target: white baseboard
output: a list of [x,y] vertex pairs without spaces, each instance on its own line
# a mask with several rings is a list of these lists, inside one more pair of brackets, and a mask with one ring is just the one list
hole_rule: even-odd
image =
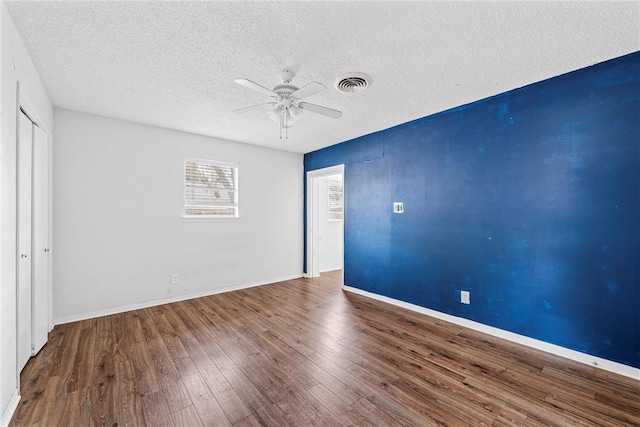
[[181,301],[207,296],[219,294],[238,290],[296,279],[302,277],[302,273],[296,275],[288,276],[262,281],[238,285],[217,289],[177,296],[141,303],[117,307],[68,316],[54,319],[54,324],[57,325],[95,318],[140,309]]
[[640,369],[563,347],[521,335],[477,322],[430,309],[409,303],[348,286],[344,285],[344,290],[410,310],[465,327],[513,342],[537,349],[549,353],[599,368],[634,379],[640,380]]
[[18,406],[20,400],[20,396],[17,389],[15,389],[11,397],[0,418],[0,427],[7,427],[9,424],[14,413]]

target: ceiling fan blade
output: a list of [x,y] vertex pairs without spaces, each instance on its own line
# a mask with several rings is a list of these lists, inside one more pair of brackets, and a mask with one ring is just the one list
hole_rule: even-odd
[[337,119],[342,116],[342,112],[337,110],[305,102],[298,103],[299,108],[332,118]]
[[257,110],[262,110],[266,111],[270,109],[272,107],[276,105],[276,103],[274,102],[270,102],[268,103],[258,104],[256,105],[240,108],[232,111],[235,113],[243,113],[252,111]]
[[261,92],[270,96],[277,96],[277,94],[271,90],[254,82],[247,79],[241,78],[235,80],[235,83],[239,84],[248,88]]
[[326,86],[320,82],[314,81],[293,92],[291,95],[296,98],[301,99],[315,94],[321,91],[326,89]]

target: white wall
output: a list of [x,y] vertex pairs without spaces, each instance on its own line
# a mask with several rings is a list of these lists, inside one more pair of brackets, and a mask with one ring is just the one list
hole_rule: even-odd
[[[58,323],[155,303],[167,299],[178,299],[258,283],[267,283],[302,275],[303,233],[302,215],[303,209],[303,159],[301,155],[65,110],[55,109],[54,194],[54,236],[55,242],[53,320]],[[239,187],[240,219],[209,222],[186,222],[182,220],[184,157],[189,157],[239,163]],[[180,284],[172,287],[170,277],[175,273],[180,275]]]
[[0,248],[0,426],[8,423],[18,401],[17,388],[18,388],[16,354],[16,228],[16,116],[17,106],[16,87],[19,80],[21,89],[21,102],[36,116],[38,123],[50,133],[53,127],[52,108],[51,103],[27,52],[18,34],[3,2],[0,2],[1,59],[0,70],[0,234],[1,241]]
[[319,202],[318,206],[319,210],[319,262],[320,272],[331,271],[343,268],[343,221],[329,221],[328,216],[328,181],[342,181],[342,176],[341,174],[318,178],[319,188]]

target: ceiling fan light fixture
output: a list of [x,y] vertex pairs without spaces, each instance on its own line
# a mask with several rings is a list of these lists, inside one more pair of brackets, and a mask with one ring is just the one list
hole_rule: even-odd
[[284,128],[289,128],[295,125],[295,122],[299,119],[302,112],[300,110],[300,114],[293,115],[290,109],[286,109],[279,106],[276,106],[267,112],[268,117],[273,121],[280,124]]
[[273,121],[277,123],[281,122],[280,121],[281,108],[278,106],[273,107],[275,108],[270,109],[267,113],[268,117]]
[[295,105],[291,105],[288,109],[289,114],[292,120],[296,121],[300,120],[303,116],[303,110],[298,107]]

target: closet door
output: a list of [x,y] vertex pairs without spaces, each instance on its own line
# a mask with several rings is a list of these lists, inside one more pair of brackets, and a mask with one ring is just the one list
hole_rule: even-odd
[[49,240],[49,150],[48,136],[39,126],[33,126],[33,133],[33,219],[33,261],[32,280],[33,284],[32,301],[32,332],[33,354],[37,353],[47,341],[49,326]]
[[32,154],[33,126],[32,121],[21,111],[19,117],[18,138],[17,183],[17,262],[18,312],[18,356],[19,370],[23,368],[32,354],[32,274],[32,256],[31,252],[32,240]]

